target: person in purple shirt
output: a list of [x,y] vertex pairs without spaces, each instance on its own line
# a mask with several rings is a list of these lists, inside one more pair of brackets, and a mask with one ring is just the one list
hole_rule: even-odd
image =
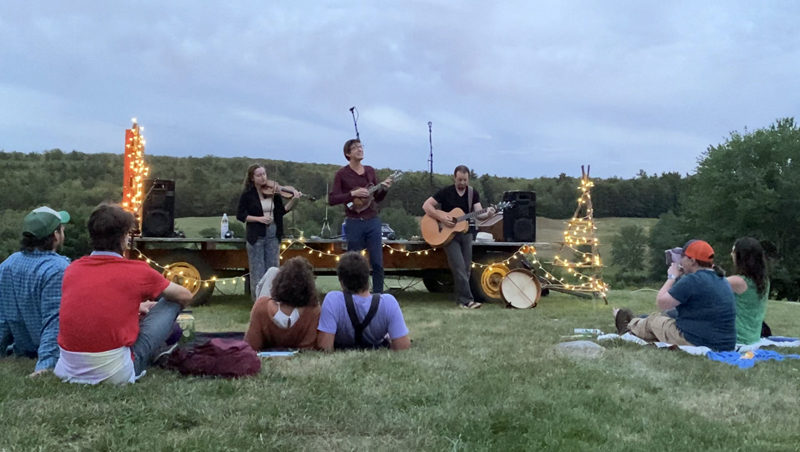
[[336,349],[364,349],[388,347],[393,350],[404,350],[410,347],[409,332],[399,305],[394,296],[387,294],[369,294],[369,267],[365,258],[358,252],[348,252],[341,257],[337,269],[337,275],[343,291],[329,291],[323,302],[318,326],[317,347],[322,350],[329,351]]
[[328,196],[329,205],[345,204],[345,233],[349,251],[358,251],[366,249],[369,254],[369,259],[373,274],[373,292],[379,293],[383,292],[384,273],[382,261],[382,252],[381,221],[378,215],[377,203],[384,199],[392,182],[391,176],[380,183],[380,187],[371,197],[368,188],[378,185],[375,171],[373,167],[361,164],[365,154],[360,139],[352,139],[345,142],[343,150],[345,158],[350,162],[337,171],[331,190]]
[[0,359],[8,353],[37,359],[32,377],[53,370],[60,355],[57,342],[63,273],[69,264],[69,259],[57,253],[65,241],[64,225],[71,220],[67,211],[59,211],[43,206],[32,211],[24,218],[20,251],[9,256],[0,266]]

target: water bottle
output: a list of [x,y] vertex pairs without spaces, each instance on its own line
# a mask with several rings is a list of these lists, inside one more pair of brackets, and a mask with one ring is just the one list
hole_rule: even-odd
[[345,224],[346,226],[346,221],[343,221],[341,227],[341,238],[343,243],[342,244],[342,249],[347,252],[347,246],[346,229]]
[[221,238],[226,238],[226,236],[229,230],[229,221],[226,213],[224,213],[221,220],[220,237]]
[[177,316],[176,321],[180,327],[182,331],[181,337],[179,341],[183,343],[191,342],[194,338],[195,334],[195,320],[193,316],[192,311],[188,310],[187,311],[183,311]]

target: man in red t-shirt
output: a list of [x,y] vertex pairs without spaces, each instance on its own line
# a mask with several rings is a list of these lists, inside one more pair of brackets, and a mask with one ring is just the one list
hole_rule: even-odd
[[[171,332],[173,323],[181,309],[190,303],[192,295],[189,290],[168,280],[144,262],[126,259],[122,255],[130,231],[135,225],[134,216],[117,205],[101,204],[92,213],[87,222],[93,253],[74,262],[66,269],[63,280],[58,341],[60,356],[54,372],[64,381],[93,384],[105,381],[116,383],[133,382],[141,376]],[[159,302],[143,303],[151,299]]]

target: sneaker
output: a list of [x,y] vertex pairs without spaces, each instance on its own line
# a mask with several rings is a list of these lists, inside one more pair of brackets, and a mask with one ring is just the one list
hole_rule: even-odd
[[170,345],[165,344],[160,348],[156,352],[152,360],[153,363],[158,363],[161,361],[165,361],[177,348],[179,344],[177,342]]
[[482,303],[471,301],[470,303],[465,306],[470,309],[477,309],[481,308],[482,304]]
[[629,331],[628,325],[630,321],[634,318],[633,312],[629,309],[625,308],[621,308],[616,312],[615,319],[615,323],[617,334],[622,335]]

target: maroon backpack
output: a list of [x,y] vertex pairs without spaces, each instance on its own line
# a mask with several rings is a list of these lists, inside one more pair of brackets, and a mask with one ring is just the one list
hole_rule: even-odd
[[249,344],[241,340],[225,338],[213,338],[187,347],[181,347],[171,354],[165,367],[176,370],[185,375],[218,376],[228,378],[234,378],[258,374],[261,368],[261,360]]

